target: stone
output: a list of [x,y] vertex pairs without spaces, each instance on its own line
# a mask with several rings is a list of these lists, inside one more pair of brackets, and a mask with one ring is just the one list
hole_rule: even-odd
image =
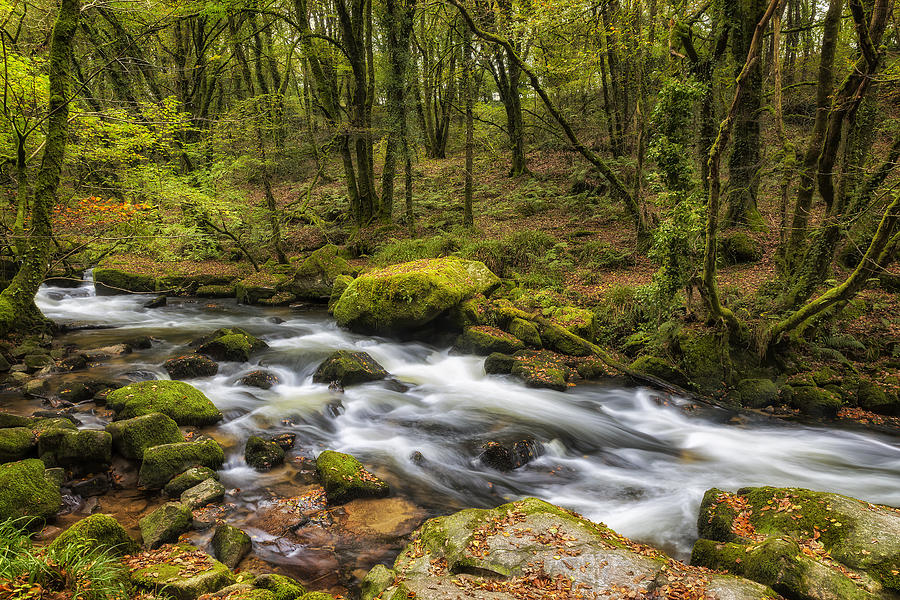
[[331,294],[327,304],[327,309],[330,314],[333,314],[334,307],[335,305],[354,278],[349,275],[339,275],[334,281]]
[[93,362],[101,361],[109,359],[113,357],[130,354],[132,351],[131,347],[123,343],[122,344],[118,344],[85,350],[83,353],[87,360]]
[[156,280],[154,276],[132,273],[118,269],[97,267],[93,271],[93,277],[96,293],[100,295],[105,295],[131,293],[152,292],[156,290]]
[[244,454],[247,464],[257,470],[265,471],[283,463],[285,458],[285,451],[276,443],[271,441],[267,441],[257,436],[251,436],[247,441]]
[[252,549],[252,540],[243,530],[223,522],[217,525],[214,532],[211,543],[213,554],[217,559],[233,570],[240,562]]
[[364,352],[356,352],[345,350],[340,350],[335,352],[319,365],[313,376],[313,381],[317,383],[330,383],[335,381],[344,386],[385,379],[389,374],[383,367],[368,354]]
[[[889,394],[877,384],[867,379],[860,379],[857,392],[857,402],[860,407],[866,410],[880,414],[892,416],[900,416],[900,400],[896,393]],[[887,380],[883,384],[888,385]]]
[[86,471],[111,464],[112,436],[105,431],[97,430],[79,430],[64,428],[51,428],[40,434],[38,438],[38,454],[47,466],[77,467],[81,470]]
[[47,380],[38,378],[26,380],[23,387],[24,394],[29,397],[40,398],[48,398],[50,390]]
[[826,389],[814,386],[789,386],[788,391],[791,406],[799,410],[802,414],[814,417],[835,418],[843,403],[840,397]]
[[211,377],[218,373],[219,366],[215,361],[199,354],[191,354],[171,358],[165,361],[164,367],[172,380],[179,380],[203,377]]
[[484,355],[488,355],[493,353],[512,354],[525,348],[524,342],[511,334],[490,326],[472,326],[466,328],[462,334],[457,338],[455,345],[456,349],[462,352]]
[[263,389],[269,389],[280,382],[279,381],[278,377],[272,372],[264,370],[254,370],[243,377],[237,382],[241,385]]
[[495,441],[490,441],[483,444],[479,460],[488,467],[501,471],[510,471],[522,467],[545,453],[543,446],[534,440],[519,440],[510,445],[505,445]]
[[566,328],[556,324],[551,323],[543,326],[540,333],[542,342],[544,347],[565,355],[578,357],[591,355],[593,351],[591,344],[586,340],[574,334]]
[[197,353],[218,361],[226,361],[245,362],[249,361],[252,355],[269,347],[266,343],[260,339],[239,328],[224,328],[216,331],[211,334],[192,343],[197,349]]
[[135,556],[136,561],[141,567],[131,572],[131,579],[135,586],[157,594],[163,594],[176,600],[195,600],[205,594],[211,594],[225,587],[236,583],[236,577],[226,566],[190,544],[167,545],[156,551],[145,552]]
[[88,364],[88,359],[84,354],[78,353],[63,359],[57,363],[56,371],[65,372],[70,372],[87,369]]
[[9,428],[0,429],[0,462],[4,463],[14,461],[18,461],[28,457],[32,452],[36,444],[35,435],[30,427],[11,427]]
[[70,382],[61,386],[57,391],[57,395],[61,400],[73,403],[78,403],[94,399],[98,394],[120,388],[123,384],[116,381],[103,379],[96,380],[87,380]]
[[484,364],[485,374],[510,374],[517,361],[515,357],[499,353],[491,353],[485,360]]
[[155,446],[145,450],[139,473],[139,484],[148,489],[161,489],[174,477],[193,467],[202,466],[217,470],[224,463],[224,452],[218,443],[210,439]]
[[151,549],[157,548],[163,544],[176,541],[181,534],[191,529],[192,515],[190,508],[186,504],[175,502],[169,502],[164,504],[138,521],[144,545]]
[[27,516],[46,520],[56,514],[63,503],[59,487],[56,481],[45,476],[45,464],[37,459],[27,459],[21,461],[6,463],[0,466],[0,520],[14,519]]
[[721,263],[726,266],[751,262],[756,262],[762,258],[764,246],[755,241],[748,235],[742,232],[739,232],[728,235],[720,236],[718,240],[719,244],[717,255]]
[[395,265],[363,274],[350,283],[334,306],[334,315],[339,325],[363,333],[392,334],[419,329],[448,314],[462,303],[478,294],[488,295],[500,285],[500,280],[482,262],[446,257],[420,260]]
[[285,433],[272,436],[271,441],[277,444],[280,448],[286,452],[290,450],[295,446],[296,440],[296,434],[289,433]]
[[530,347],[542,348],[542,343],[538,327],[533,323],[521,318],[515,317],[510,322],[508,327],[509,333]]
[[736,386],[736,391],[740,399],[742,406],[759,409],[772,404],[777,400],[778,391],[777,387],[773,381],[769,379],[743,379],[738,382]]
[[643,355],[637,358],[630,366],[631,370],[660,379],[664,381],[685,388],[689,385],[686,376],[665,360],[656,356]]
[[0,411],[0,428],[23,427],[30,427],[34,419],[32,417],[22,416]]
[[46,354],[32,354],[24,357],[23,362],[29,372],[34,372],[46,367],[51,367],[55,365],[53,358]]
[[123,457],[134,460],[142,459],[145,451],[149,448],[160,445],[183,442],[184,440],[176,422],[168,416],[161,413],[150,413],[129,419],[113,422],[108,425],[105,430],[111,434],[114,448]]
[[197,485],[184,491],[180,497],[181,503],[186,505],[191,509],[200,508],[209,504],[223,502],[225,494],[225,487],[214,478],[210,478]]
[[596,318],[594,312],[590,310],[569,306],[562,306],[560,307],[553,307],[545,310],[544,313],[550,320],[564,328],[575,335],[586,340],[591,341],[595,338],[596,332]]
[[84,498],[103,495],[109,490],[110,484],[108,476],[104,474],[95,475],[76,481],[69,486],[73,494]]
[[161,295],[143,304],[143,308],[148,309],[154,309],[164,307],[167,305],[167,295]]
[[179,497],[187,490],[209,479],[213,479],[218,480],[219,476],[214,470],[206,467],[193,467],[176,476],[167,483],[164,488],[164,493],[170,497]]
[[305,595],[306,591],[302,584],[291,578],[279,574],[266,573],[258,576],[254,581],[254,586],[258,588],[270,591],[274,596],[274,600],[297,600]]
[[279,285],[278,289],[289,292],[299,300],[325,303],[330,299],[335,281],[339,276],[352,274],[354,270],[345,259],[339,256],[339,248],[333,244],[329,244],[314,251],[303,262],[290,279]]
[[133,383],[110,393],[107,397],[107,407],[116,412],[116,420],[122,420],[153,413],[161,413],[170,417],[179,425],[189,425],[202,426],[215,424],[223,418],[222,414],[209,399],[200,390],[183,382],[175,381],[152,380]]
[[546,351],[538,351],[519,356],[511,368],[511,374],[522,379],[526,386],[534,388],[544,388],[559,391],[564,391],[568,390],[567,377],[568,368],[562,361],[560,356]]
[[4,355],[0,354],[0,372],[4,373],[10,371],[11,365]]
[[60,549],[71,544],[75,544],[101,550],[116,556],[121,556],[133,554],[139,551],[139,545],[130,537],[125,529],[112,515],[97,513],[85,518],[73,524],[56,538],[50,545],[51,550]]
[[235,298],[235,287],[232,285],[205,285],[197,288],[195,295],[202,298]]
[[389,491],[388,484],[371,474],[357,459],[350,455],[333,451],[327,450],[319,454],[316,460],[316,470],[325,490],[329,504],[341,504],[357,498],[380,498],[388,495]]

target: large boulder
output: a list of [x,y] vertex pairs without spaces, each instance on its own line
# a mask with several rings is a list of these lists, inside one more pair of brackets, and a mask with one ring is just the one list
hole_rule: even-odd
[[268,441],[258,436],[251,436],[247,441],[244,454],[247,464],[255,469],[262,471],[266,471],[274,467],[283,463],[285,458],[285,452],[283,448],[273,441]]
[[7,463],[0,466],[0,521],[28,516],[46,520],[56,514],[62,503],[58,480],[45,476],[45,464],[37,459],[27,459],[22,461]]
[[222,448],[216,441],[208,439],[191,442],[185,442],[161,445],[150,448],[145,451],[139,473],[139,483],[147,489],[161,489],[174,477],[193,467],[203,466],[212,469],[217,469],[224,463],[224,453]]
[[173,419],[177,424],[201,426],[210,425],[222,420],[223,415],[207,397],[199,390],[190,385],[179,381],[153,380],[133,383],[110,393],[107,398],[107,407],[116,412],[116,420],[122,420],[153,413],[162,413]]
[[36,443],[34,433],[30,427],[11,427],[9,428],[0,429],[0,462],[18,461],[28,457],[32,452]]
[[330,383],[335,381],[344,386],[384,379],[389,375],[385,369],[367,353],[344,350],[339,350],[330,355],[327,359],[320,364],[313,376],[313,381],[317,383]]
[[189,354],[171,358],[165,361],[164,367],[172,380],[179,380],[214,376],[218,371],[218,364],[213,360],[205,356],[198,354]]
[[78,545],[85,547],[96,548],[116,556],[121,556],[135,553],[139,550],[139,546],[128,534],[122,525],[111,515],[98,513],[89,516],[75,523],[56,538],[50,545],[51,550],[62,548],[71,545]]
[[151,275],[127,272],[119,269],[97,267],[93,271],[93,278],[97,295],[123,294],[133,292],[152,292],[156,290],[156,279]]
[[238,528],[221,521],[216,527],[211,542],[214,556],[224,564],[230,568],[235,568],[240,562],[250,551],[252,547],[252,541],[248,534]]
[[181,503],[187,505],[190,509],[200,508],[212,503],[217,503],[223,501],[226,492],[225,487],[214,478],[210,478],[186,490],[181,494],[180,499]]
[[330,504],[341,504],[357,498],[376,498],[386,496],[389,492],[388,484],[371,474],[357,459],[350,455],[333,451],[327,450],[319,454],[316,460],[316,470],[326,492],[327,499]]
[[273,595],[275,600],[297,600],[303,597],[306,593],[305,589],[302,584],[289,577],[282,575],[266,573],[258,576],[254,581],[254,585],[256,588],[270,591]]
[[698,519],[699,538],[692,552],[692,563],[704,567],[727,570],[770,586],[786,597],[815,600],[896,598],[900,592],[900,513],[894,508],[876,505],[845,496],[796,488],[759,487],[742,489],[732,493],[713,488],[704,495]]
[[65,428],[54,428],[43,432],[38,438],[38,453],[42,461],[48,466],[77,467],[82,470],[89,470],[111,464],[112,436],[105,431],[95,430],[77,430]]
[[511,334],[490,326],[472,326],[466,328],[456,341],[455,345],[458,351],[486,356],[495,353],[512,354],[525,348],[524,342]]
[[181,534],[191,529],[192,515],[191,508],[186,504],[175,502],[169,502],[164,504],[139,520],[139,525],[144,544],[148,548],[156,548],[165,543],[175,542]]
[[329,244],[312,252],[303,262],[291,278],[280,285],[279,289],[292,293],[297,299],[302,300],[326,303],[331,296],[335,281],[339,276],[352,274],[353,269],[345,259],[338,255],[339,249],[336,245]]
[[111,423],[106,427],[106,431],[111,434],[113,446],[119,454],[128,459],[141,460],[147,449],[159,445],[177,443],[184,440],[176,422],[168,416],[161,413],[152,413],[128,419]]
[[222,328],[205,337],[193,342],[192,345],[197,347],[197,353],[219,361],[248,362],[252,355],[269,347],[264,341],[239,328]]
[[362,584],[363,600],[378,598],[446,600],[483,597],[495,600],[512,600],[518,598],[604,598],[703,598],[707,600],[768,600],[778,597],[764,586],[744,579],[687,566],[652,548],[633,542],[602,525],[591,522],[575,514],[537,499],[529,498],[487,510],[471,509],[427,521],[414,535],[414,539],[394,562],[394,569],[375,568]]
[[361,275],[351,282],[334,307],[334,315],[339,325],[361,332],[385,334],[415,330],[431,323],[477,294],[488,294],[500,285],[500,280],[482,262],[447,258],[425,259],[395,265]]
[[225,565],[193,546],[184,543],[175,545],[168,545],[132,556],[125,561],[126,565],[131,568],[131,581],[136,587],[179,600],[195,600],[202,595],[215,592],[236,582],[235,576]]
[[207,467],[193,467],[176,476],[167,483],[164,488],[164,493],[170,497],[179,497],[186,491],[209,479],[219,479],[218,473]]

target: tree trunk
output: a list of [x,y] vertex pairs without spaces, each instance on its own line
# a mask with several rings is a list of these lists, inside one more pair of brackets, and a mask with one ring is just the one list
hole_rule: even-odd
[[467,26],[464,35],[464,44],[463,48],[464,54],[463,66],[465,105],[465,129],[466,133],[465,144],[465,171],[464,194],[464,216],[463,223],[465,227],[473,227],[474,223],[473,210],[473,154],[474,150],[473,117],[473,95],[472,72],[473,68],[471,38],[471,32]]

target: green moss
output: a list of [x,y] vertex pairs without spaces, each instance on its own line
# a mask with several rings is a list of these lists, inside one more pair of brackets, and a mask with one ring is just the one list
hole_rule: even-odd
[[772,404],[777,400],[778,391],[774,382],[768,379],[744,379],[739,381],[736,387],[736,391],[743,406],[753,408],[762,408]]
[[286,275],[267,273],[262,271],[235,283],[235,294],[239,302],[246,304],[256,304],[265,299],[272,298],[278,291],[278,287],[284,283],[287,279]]
[[367,353],[342,350],[333,353],[319,366],[313,376],[313,381],[319,383],[329,383],[335,380],[345,386],[361,383],[380,380],[386,378],[389,374],[384,368]]
[[516,317],[509,322],[508,329],[509,333],[520,340],[527,345],[536,348],[542,348],[542,343],[538,327],[532,322]]
[[45,463],[36,459],[26,459],[26,460],[0,465],[0,520],[13,519],[25,516],[47,519],[55,515],[63,502],[58,486],[45,477]]
[[590,341],[594,340],[596,333],[596,325],[595,316],[592,311],[570,306],[564,306],[562,307],[553,307],[544,311],[545,315],[553,321],[578,336]]
[[21,416],[0,411],[0,428],[25,427],[31,427],[35,420],[34,418]]
[[246,554],[250,552],[252,545],[251,538],[245,532],[224,522],[217,525],[213,536],[211,542],[214,554],[218,560],[230,568],[235,568],[240,562]]
[[201,508],[209,504],[221,503],[224,499],[226,491],[225,487],[214,478],[210,478],[186,490],[181,494],[180,499],[181,503],[186,505],[191,509]]
[[499,353],[493,353],[485,359],[484,366],[486,374],[510,374],[517,361],[515,357]]
[[329,244],[313,252],[300,266],[289,281],[282,284],[281,288],[290,292],[300,299],[312,301],[326,301],[331,298],[335,282],[339,277],[351,274],[353,271],[348,262],[338,255],[339,250],[337,246]]
[[687,379],[684,374],[662,358],[654,356],[648,356],[644,355],[637,358],[630,366],[632,370],[655,377],[682,387],[687,387],[688,383]]
[[164,486],[164,493],[170,497],[180,497],[183,492],[211,478],[218,479],[218,474],[213,470],[207,467],[195,467],[189,469],[173,478]]
[[139,460],[143,458],[145,450],[154,446],[182,442],[183,438],[176,422],[166,415],[159,413],[151,413],[149,414],[111,423],[106,427],[106,431],[111,434],[113,445],[117,452],[126,458]]
[[59,549],[70,544],[78,544],[107,551],[119,556],[136,553],[139,549],[138,545],[112,515],[98,513],[82,519],[71,526],[52,542],[50,546],[51,550]]
[[392,585],[396,578],[396,572],[383,565],[375,565],[368,573],[361,583],[360,600],[373,600],[381,595],[387,589]]
[[53,429],[68,429],[75,430],[76,426],[70,420],[59,417],[53,418],[44,418],[33,420],[30,426],[35,436],[39,436],[46,431]]
[[329,312],[333,312],[334,305],[335,305],[343,293],[353,280],[353,277],[349,275],[341,275],[334,279],[331,294],[329,297],[327,307]]
[[332,451],[324,451],[316,458],[316,471],[325,489],[329,504],[340,504],[356,498],[385,497],[389,492],[388,484],[369,473],[359,461],[350,455]]
[[722,389],[727,382],[731,369],[731,361],[729,351],[720,334],[703,332],[699,333],[688,330],[682,330],[677,336],[675,341],[680,369],[700,392],[710,394]]
[[187,553],[200,553],[197,548],[188,544],[180,544],[168,547],[170,552],[157,558],[157,562],[135,571],[131,575],[132,582],[138,587],[179,600],[195,600],[201,595],[211,593],[236,582],[234,574],[220,562],[209,559],[210,566],[198,573],[185,570],[195,561],[184,561],[183,565],[177,563],[179,557]]
[[568,387],[565,368],[555,361],[549,360],[541,355],[518,360],[512,365],[511,374],[521,378],[528,387],[552,389],[558,391],[566,391]]
[[306,594],[305,588],[298,582],[291,578],[282,575],[274,574],[263,574],[256,578],[254,585],[258,588],[270,591],[274,596],[274,600],[296,600]]
[[561,326],[553,324],[543,326],[540,334],[544,347],[548,348],[565,355],[574,356],[588,356],[592,354],[593,350],[588,341],[574,334],[567,329]]
[[175,542],[181,534],[189,530],[192,523],[192,513],[190,507],[185,504],[174,502],[169,502],[164,504],[138,521],[144,545],[151,549],[156,548],[165,543]]
[[499,329],[487,326],[475,326],[466,328],[456,341],[455,347],[462,352],[486,355],[497,352],[505,354],[512,354],[525,348],[524,343],[515,336]]
[[139,474],[139,481],[141,485],[149,489],[160,489],[175,476],[192,467],[202,466],[217,470],[224,463],[224,453],[220,445],[213,440],[207,439],[199,441],[168,444],[152,447],[145,451]]
[[27,427],[12,427],[10,428],[0,429],[0,462],[7,462],[21,460],[28,457],[35,445],[35,437],[31,429]]
[[199,346],[197,352],[216,360],[244,362],[249,361],[252,355],[268,347],[265,342],[239,328],[223,328],[197,342]]
[[234,285],[204,285],[198,287],[195,293],[196,297],[207,298],[233,298],[236,294]]
[[201,391],[183,382],[155,380],[134,383],[109,393],[107,397],[107,407],[115,411],[117,420],[122,420],[153,413],[162,413],[173,419],[177,424],[202,426],[216,423],[222,419],[223,415]]
[[391,333],[416,329],[428,324],[476,294],[488,294],[500,284],[500,280],[480,262],[449,258],[427,259],[401,264],[370,272],[356,278],[346,289],[334,307],[334,315],[339,325],[367,333]]
[[285,458],[285,451],[277,444],[257,436],[251,436],[247,441],[244,454],[247,464],[255,469],[263,471],[283,463]]
[[301,597],[301,600],[335,600],[333,595],[322,592],[310,592]]
[[202,377],[207,377],[214,376],[218,371],[218,364],[208,357],[198,354],[189,354],[171,358],[165,361],[164,367],[172,380],[181,380]]
[[151,275],[147,275],[127,272],[122,270],[109,268],[102,268],[98,267],[93,270],[93,279],[99,292],[114,293],[143,292],[152,292],[156,290],[156,279]]
[[809,386],[792,387],[790,398],[790,404],[804,414],[810,416],[830,418],[835,418],[843,403],[841,398],[829,391],[822,388]]
[[111,464],[112,436],[105,431],[91,430],[49,429],[41,434],[38,438],[38,454],[47,466],[59,466],[70,467],[77,466],[84,469]]
[[895,416],[900,415],[900,402],[896,396],[890,395],[877,384],[869,380],[861,379],[859,382],[857,394],[857,402],[860,407],[866,410],[881,414]]
[[745,233],[739,232],[734,234],[719,237],[719,248],[717,254],[722,264],[727,265],[732,265],[751,262],[755,262],[761,259],[763,255],[763,246],[758,243]]

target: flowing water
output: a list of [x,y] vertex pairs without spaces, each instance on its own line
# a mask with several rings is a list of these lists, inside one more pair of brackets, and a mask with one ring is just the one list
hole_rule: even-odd
[[[262,475],[245,466],[242,441],[256,433],[296,433],[297,445],[288,457],[311,457],[328,448],[354,454],[391,484],[393,492],[433,515],[471,506],[488,507],[513,499],[534,495],[601,521],[625,535],[686,557],[696,536],[697,510],[704,491],[712,486],[731,490],[750,485],[797,486],[846,494],[900,507],[900,445],[895,437],[786,423],[764,417],[737,417],[725,411],[698,409],[679,399],[662,400],[651,390],[613,385],[583,385],[564,392],[530,389],[513,379],[484,375],[482,358],[455,354],[446,347],[355,335],[338,328],[326,313],[242,306],[231,301],[171,300],[166,308],[142,309],[146,296],[96,296],[90,283],[75,289],[43,287],[37,303],[52,320],[115,326],[111,329],[74,331],[63,339],[82,348],[103,346],[141,335],[154,337],[153,348],[113,359],[92,372],[131,379],[168,378],[161,364],[190,340],[220,327],[238,326],[266,340],[271,347],[248,364],[222,363],[217,376],[190,381],[211,398],[227,417],[214,433],[226,441],[227,460],[221,476],[248,521],[263,501],[262,489],[270,487],[290,488],[297,472],[287,467]],[[349,387],[342,395],[310,380],[321,359],[338,348],[367,351],[403,384],[380,382]],[[523,468],[501,474],[482,465],[478,459],[480,445],[487,440],[511,441],[525,438],[540,441],[546,453]],[[275,373],[281,382],[268,391],[237,385],[239,377],[261,366]],[[276,563],[302,559],[302,547],[274,545],[266,558]],[[266,541],[266,534],[253,530],[256,541]]]

